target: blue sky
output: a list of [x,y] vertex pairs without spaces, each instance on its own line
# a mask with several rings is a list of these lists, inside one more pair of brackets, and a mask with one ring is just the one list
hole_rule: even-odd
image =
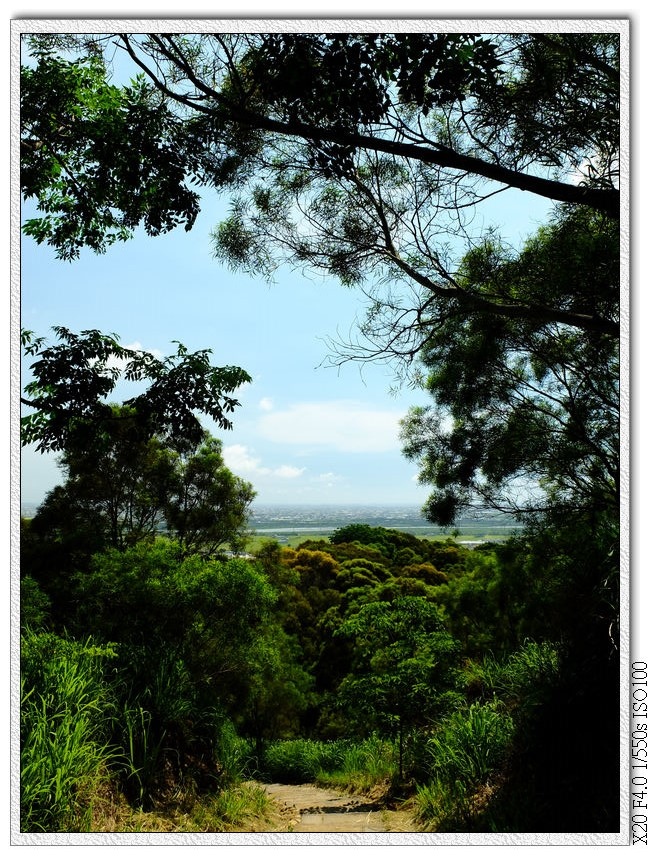
[[[233,471],[255,485],[258,504],[289,503],[424,503],[428,491],[414,481],[417,467],[401,455],[397,424],[411,406],[426,403],[426,394],[406,388],[394,394],[395,372],[386,366],[349,364],[335,368],[324,364],[327,338],[347,331],[364,309],[363,296],[332,279],[310,278],[285,268],[276,275],[274,283],[233,273],[213,258],[208,234],[226,210],[226,201],[207,195],[203,210],[191,233],[181,229],[155,239],[138,232],[137,238],[113,247],[102,257],[86,251],[74,263],[58,261],[51,249],[23,238],[21,260],[21,325],[40,335],[52,336],[51,327],[60,324],[75,332],[92,328],[118,334],[123,344],[167,355],[176,351],[172,341],[180,340],[190,351],[210,348],[215,365],[239,365],[248,371],[254,381],[240,390],[233,431],[210,430],[222,440],[225,461]],[[61,479],[54,457],[25,447],[22,456],[22,497],[24,502],[38,502]],[[492,215],[518,232],[529,217],[540,218],[540,204],[520,193],[513,193]]]

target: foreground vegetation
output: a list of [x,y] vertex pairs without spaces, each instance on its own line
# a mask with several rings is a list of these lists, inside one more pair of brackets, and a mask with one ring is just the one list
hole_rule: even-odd
[[[571,788],[558,734],[558,703],[570,685],[575,657],[570,587],[558,579],[561,536],[548,560],[523,537],[470,550],[449,539],[433,541],[378,527],[354,525],[336,531],[330,540],[312,540],[295,549],[267,541],[254,560],[183,557],[179,543],[163,537],[94,555],[87,572],[71,572],[65,581],[50,570],[57,556],[38,559],[34,525],[24,521],[25,560],[39,576],[23,576],[21,825],[24,832],[147,831],[265,831],[272,806],[250,781],[313,782],[370,793],[389,803],[410,801],[422,831],[535,831],[560,825]],[[601,790],[603,809],[583,819],[585,829],[606,825],[616,810]],[[601,726],[611,720],[604,706]]]

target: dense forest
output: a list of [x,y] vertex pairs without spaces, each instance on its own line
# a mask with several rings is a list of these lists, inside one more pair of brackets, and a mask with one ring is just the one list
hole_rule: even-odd
[[[619,828],[619,358],[620,232],[618,206],[619,33],[595,32],[534,34],[198,34],[32,35],[21,77],[21,190],[39,213],[22,230],[73,264],[82,248],[101,253],[140,227],[153,236],[195,224],[202,185],[232,195],[230,216],[214,229],[214,254],[233,268],[267,277],[281,261],[335,275],[368,303],[357,341],[331,346],[336,362],[387,362],[427,400],[401,422],[402,447],[430,491],[423,513],[450,535],[436,540],[356,523],[293,548],[251,539],[246,523],[255,490],[225,467],[216,430],[236,423],[237,389],[251,378],[242,368],[211,366],[210,349],[158,358],[97,330],[54,329],[54,343],[24,327],[21,340],[30,375],[23,387],[22,442],[58,454],[65,477],[21,528],[21,832],[237,831],[264,826],[266,799],[256,781],[311,781],[374,792],[392,805],[408,803],[423,832],[618,832]],[[549,219],[515,250],[490,229],[476,233],[471,214],[508,187],[552,202]],[[497,508],[521,527],[510,539],[469,549],[454,540],[453,525],[471,507]],[[112,83],[110,59],[117,50],[135,69],[129,84]],[[121,378],[139,385],[140,393],[120,403],[111,396]]]

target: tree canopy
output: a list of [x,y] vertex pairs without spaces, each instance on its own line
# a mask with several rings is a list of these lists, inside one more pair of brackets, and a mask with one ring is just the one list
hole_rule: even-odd
[[[434,399],[429,407],[412,409],[401,425],[406,455],[420,463],[420,480],[435,488],[426,508],[431,520],[451,525],[464,507],[477,500],[522,515],[540,514],[551,508],[567,511],[617,511],[619,491],[619,344],[613,337],[553,323],[539,324],[479,314],[465,319],[451,318],[429,333],[420,353],[423,386]],[[582,294],[585,307],[611,306],[610,290],[618,281],[618,233],[608,221],[579,208],[538,231],[515,259],[491,240],[467,255],[461,266],[461,278],[511,286],[513,293],[541,292],[558,297],[573,290]]]
[[[100,251],[141,223],[153,235],[182,224],[191,229],[199,206],[197,187],[235,188],[231,217],[215,231],[216,252],[233,265],[269,271],[284,257],[331,272],[352,283],[372,274],[419,287],[418,312],[455,300],[465,311],[488,310],[510,316],[563,321],[576,326],[615,333],[616,320],[574,309],[570,298],[548,305],[541,297],[518,300],[459,285],[446,246],[459,233],[471,242],[469,216],[477,203],[511,186],[550,200],[587,206],[615,220],[618,214],[618,38],[616,34],[529,34],[491,35],[421,33],[417,34],[116,34],[110,37],[63,37],[63,48],[78,50],[78,59],[57,57],[58,37],[36,36],[29,42],[38,64],[24,69],[22,91],[23,192],[47,215],[28,221],[24,229],[38,240],[52,243],[63,258],[74,258],[82,245]],[[108,53],[117,50],[127,54],[139,76],[122,88],[109,83]]]
[[106,335],[97,330],[89,330],[76,334],[64,327],[57,326],[53,329],[60,342],[53,344],[25,329],[21,335],[25,355],[37,358],[30,366],[32,378],[25,386],[21,404],[33,412],[21,418],[21,444],[36,443],[39,451],[64,451],[69,448],[85,447],[107,435],[109,439],[127,415],[116,415],[107,399],[122,377],[127,381],[150,381],[144,392],[125,401],[123,405],[137,415],[137,424],[130,423],[132,435],[147,440],[156,435],[172,446],[179,448],[198,445],[205,434],[197,414],[203,413],[225,430],[233,424],[228,416],[240,404],[233,394],[240,385],[251,381],[250,376],[240,367],[214,367],[209,363],[211,350],[206,349],[191,353],[178,342],[176,354],[162,359],[147,351],[121,346],[116,335]]
[[123,407],[115,406],[113,410],[116,420],[112,434],[81,449],[68,448],[58,460],[66,476],[65,482],[51,490],[32,521],[32,531],[43,539],[66,544],[73,540],[78,551],[84,545],[81,541],[83,531],[92,538],[91,550],[108,546],[123,550],[142,540],[151,539],[163,533],[176,539],[183,554],[213,555],[224,547],[238,551],[244,542],[250,505],[255,495],[251,484],[234,475],[223,463],[221,443],[206,432],[198,445],[179,453],[164,445],[156,438],[142,439],[137,430],[137,416]]
[[[27,330],[21,334],[26,355],[36,357],[30,368],[33,378],[24,387],[23,405],[34,411],[21,419],[22,444],[35,443],[40,451],[56,451],[67,480],[52,490],[39,510],[32,528],[41,538],[64,550],[88,553],[110,546],[121,550],[166,531],[177,539],[184,554],[212,555],[226,544],[238,551],[242,543],[250,506],[255,494],[251,485],[231,473],[223,462],[221,443],[206,431],[200,422],[203,414],[227,430],[233,425],[228,416],[240,404],[232,393],[251,378],[240,368],[211,366],[209,349],[191,353],[180,343],[174,356],[161,359],[148,352],[121,346],[116,336],[93,330],[75,334],[63,327],[53,328],[60,342],[50,345]],[[108,400],[121,378],[133,382],[149,381],[148,388],[118,405]]]

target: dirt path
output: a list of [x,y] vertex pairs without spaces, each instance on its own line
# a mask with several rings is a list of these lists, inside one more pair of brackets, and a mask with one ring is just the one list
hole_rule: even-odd
[[308,785],[266,784],[263,789],[278,803],[282,819],[286,824],[286,829],[277,831],[308,832],[412,832],[417,831],[406,811],[390,810],[383,808],[371,798]]

